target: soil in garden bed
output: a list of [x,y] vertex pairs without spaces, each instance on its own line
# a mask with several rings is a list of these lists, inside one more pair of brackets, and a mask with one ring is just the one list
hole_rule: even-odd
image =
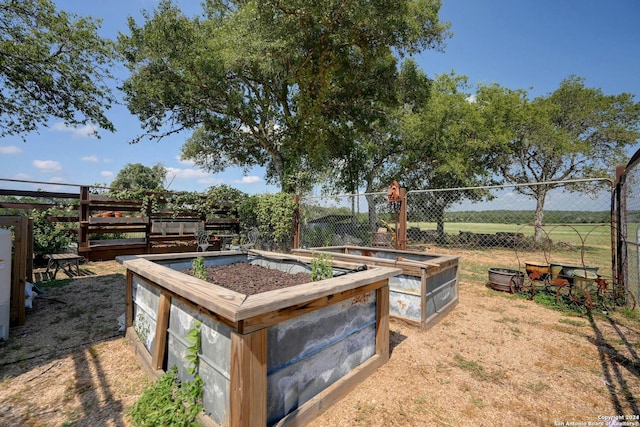
[[[221,266],[212,266],[206,268],[207,276],[207,281],[245,295],[251,295],[282,288],[308,283],[312,281],[310,273],[298,273],[292,274],[282,271],[242,262],[232,264]],[[193,269],[183,270],[183,273],[188,274],[193,276]]]

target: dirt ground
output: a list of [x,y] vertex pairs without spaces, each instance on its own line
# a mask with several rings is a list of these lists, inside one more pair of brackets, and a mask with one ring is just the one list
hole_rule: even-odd
[[[640,425],[640,322],[612,313],[586,317],[568,316],[528,300],[488,288],[484,266],[504,265],[496,255],[469,252],[461,258],[460,303],[448,316],[426,332],[396,320],[391,321],[391,356],[388,362],[313,422],[313,426],[483,426]],[[26,325],[11,329],[9,341],[0,346],[0,426],[131,426],[127,412],[149,380],[119,329],[118,318],[124,311],[124,269],[114,261],[88,264],[82,267],[86,275],[35,298],[33,309],[27,309]],[[464,260],[473,258],[473,268]]]

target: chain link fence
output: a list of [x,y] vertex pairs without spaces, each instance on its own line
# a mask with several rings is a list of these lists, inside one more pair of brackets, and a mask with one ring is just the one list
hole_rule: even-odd
[[640,251],[639,247],[640,243],[640,150],[632,158],[620,177],[616,199],[620,225],[620,238],[619,253],[620,273],[625,279],[629,288],[634,294],[638,302],[640,295]]
[[614,238],[616,231],[615,217],[612,213],[613,181],[606,179],[589,179],[558,182],[434,190],[410,190],[406,192],[406,238],[402,233],[403,210],[397,202],[388,203],[386,193],[359,194],[305,197],[300,201],[300,246],[308,248],[327,246],[355,245],[377,247],[402,248],[403,239],[407,250],[444,249],[453,251],[506,249],[518,253],[529,254],[534,253],[547,261],[559,257],[582,266],[599,266],[598,273],[611,278],[615,276],[612,255],[615,250]]

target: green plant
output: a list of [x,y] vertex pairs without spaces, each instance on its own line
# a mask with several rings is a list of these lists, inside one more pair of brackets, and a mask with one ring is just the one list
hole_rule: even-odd
[[150,331],[150,327],[147,321],[142,313],[139,313],[135,322],[134,323],[134,329],[142,342],[146,342],[148,335]]
[[72,241],[71,235],[63,223],[54,223],[49,220],[49,216],[52,216],[57,212],[51,209],[44,210],[33,210],[31,216],[33,219],[33,250],[36,256],[40,258],[47,254],[63,252],[69,246]]
[[154,384],[144,389],[142,396],[133,406],[130,412],[134,426],[197,426],[202,425],[196,421],[199,414],[203,411],[202,400],[203,381],[199,375],[199,369],[200,331],[201,323],[196,321],[194,326],[188,333],[186,339],[191,344],[187,349],[187,354],[186,358],[189,362],[188,373],[193,376],[192,380],[180,380],[178,376],[178,368],[174,365],[157,379]]
[[321,254],[314,257],[311,262],[311,277],[313,281],[317,281],[333,277],[332,259],[329,254]]
[[275,194],[268,194],[254,195],[246,198],[240,207],[239,212],[242,225],[246,229],[257,228],[260,236],[260,243],[263,245],[267,244],[273,245],[273,249],[285,250],[291,248],[293,243],[293,221],[296,205],[293,195],[288,193],[279,193]]
[[640,309],[633,309],[629,307],[621,307],[619,310],[622,316],[630,320],[640,320]]
[[203,256],[199,256],[192,261],[192,268],[194,277],[195,277],[202,280],[206,280],[207,278],[207,273],[204,261],[204,257]]

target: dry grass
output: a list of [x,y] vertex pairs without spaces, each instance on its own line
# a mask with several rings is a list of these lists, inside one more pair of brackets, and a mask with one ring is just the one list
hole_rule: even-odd
[[[425,333],[400,321],[391,321],[392,354],[389,362],[314,421],[313,425],[412,426],[548,426],[558,422],[600,422],[599,416],[640,414],[640,323],[617,315],[586,317],[573,317],[545,308],[534,302],[489,289],[486,285],[486,267],[497,264],[509,266],[509,253],[501,255],[469,252],[461,260],[460,305],[441,322]],[[122,268],[112,261],[85,266],[96,275],[75,279],[65,286],[49,290],[46,295],[36,298],[34,310],[28,312],[26,326],[12,329],[9,342],[0,348],[0,425],[17,426],[71,425],[84,426],[130,426],[126,413],[149,381],[118,329],[117,317],[124,311],[124,277]]]

